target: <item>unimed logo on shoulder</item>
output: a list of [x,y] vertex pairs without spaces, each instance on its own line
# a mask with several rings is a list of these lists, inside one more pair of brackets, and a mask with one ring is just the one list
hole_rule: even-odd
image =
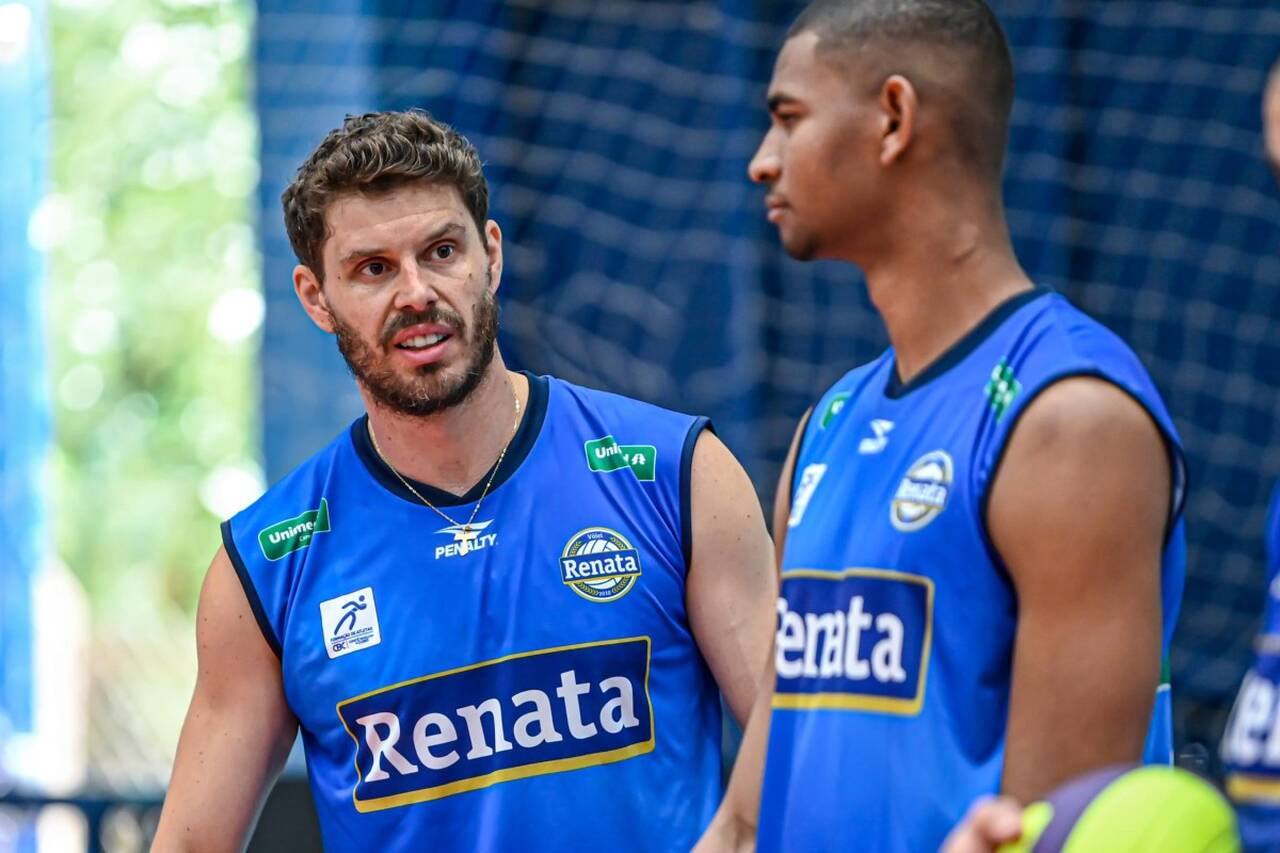
[[362,813],[428,801],[517,779],[621,761],[654,750],[655,738],[648,684],[650,638],[634,637],[520,653],[437,673],[386,687],[339,703],[338,713],[355,746],[353,804]]
[[271,525],[259,532],[259,544],[264,556],[269,560],[276,561],[292,552],[309,546],[315,534],[331,531],[331,525],[327,500],[321,497],[320,506],[315,509],[305,511],[294,517],[286,519]]

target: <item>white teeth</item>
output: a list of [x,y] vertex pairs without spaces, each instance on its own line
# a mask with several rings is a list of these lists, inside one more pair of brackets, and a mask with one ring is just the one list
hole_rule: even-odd
[[402,342],[399,346],[407,348],[423,348],[435,345],[445,339],[447,335],[439,334],[433,334],[429,335],[420,335]]

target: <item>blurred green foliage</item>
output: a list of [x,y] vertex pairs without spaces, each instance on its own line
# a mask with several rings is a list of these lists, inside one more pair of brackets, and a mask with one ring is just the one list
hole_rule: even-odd
[[217,522],[254,498],[262,486],[256,457],[256,390],[253,366],[262,316],[258,261],[250,221],[250,203],[257,181],[256,130],[248,96],[251,8],[242,0],[57,0],[51,8],[53,64],[52,193],[32,219],[31,238],[48,251],[52,266],[49,325],[57,442],[54,464],[53,512],[58,553],[88,588],[96,616],[113,622],[139,620],[176,608],[193,609],[207,562],[219,544]]

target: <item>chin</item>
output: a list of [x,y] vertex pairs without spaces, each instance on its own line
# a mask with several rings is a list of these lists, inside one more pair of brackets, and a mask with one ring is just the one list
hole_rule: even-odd
[[791,258],[801,261],[807,261],[814,260],[817,256],[817,246],[813,240],[796,235],[783,233],[781,237],[783,249]]

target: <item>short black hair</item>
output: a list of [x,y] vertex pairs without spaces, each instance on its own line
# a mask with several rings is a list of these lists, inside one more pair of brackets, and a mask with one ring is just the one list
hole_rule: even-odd
[[996,16],[983,0],[813,0],[803,11],[788,31],[788,38],[810,31],[818,36],[819,50],[831,55],[864,56],[873,48],[894,48],[874,53],[903,64],[903,69],[885,68],[886,74],[901,73],[910,80],[909,65],[914,52],[900,49],[904,46],[933,47],[969,55],[951,67],[958,77],[962,74],[973,95],[973,101],[982,107],[977,114],[966,110],[952,116],[958,143],[966,157],[990,168],[998,180],[1003,164],[1014,95],[1015,76],[1009,44]]

